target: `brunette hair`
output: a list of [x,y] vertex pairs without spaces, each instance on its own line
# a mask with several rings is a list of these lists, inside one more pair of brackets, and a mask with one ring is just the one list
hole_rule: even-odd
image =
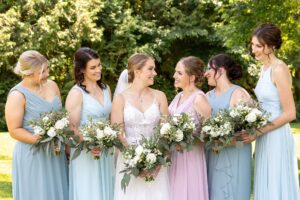
[[[209,61],[209,65],[212,69],[217,70],[222,67],[225,69],[226,73],[227,76],[230,81],[236,80],[242,77],[242,69],[241,65],[237,64],[229,55],[225,54],[219,54],[217,55],[212,57]],[[215,73],[216,75],[216,72]]]
[[252,34],[252,37],[256,36],[258,40],[262,45],[266,45],[269,47],[277,49],[281,49],[280,48],[282,44],[281,30],[276,26],[272,24],[261,24],[256,28]]
[[185,71],[189,76],[195,75],[195,84],[198,84],[203,82],[204,78],[204,71],[205,65],[203,61],[197,57],[193,56],[189,56],[187,57],[181,58],[179,62],[180,62],[184,65]]
[[[83,72],[86,68],[87,63],[91,60],[94,59],[99,59],[99,57],[97,53],[92,49],[87,47],[82,47],[77,50],[74,56],[74,69],[75,81],[78,86],[82,88],[85,92],[89,93],[89,91],[85,88],[87,87],[83,84],[84,78],[84,74]],[[106,85],[102,82],[102,72],[100,80],[97,81],[98,86],[102,89],[106,89]]]

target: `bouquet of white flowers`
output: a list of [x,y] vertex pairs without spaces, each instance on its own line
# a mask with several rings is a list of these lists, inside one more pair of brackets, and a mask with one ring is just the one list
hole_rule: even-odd
[[[108,154],[109,152],[113,155],[113,150],[112,152],[113,147],[116,147],[122,150],[123,146],[118,136],[121,132],[120,131],[120,127],[117,125],[111,125],[109,121],[99,121],[95,122],[94,123],[92,119],[89,119],[87,123],[80,128],[80,132],[83,136],[83,140],[76,145],[74,153],[72,157],[72,159],[74,159],[79,156],[82,150],[86,148],[87,152],[91,151],[94,148],[98,148],[104,153]],[[99,159],[99,156],[94,156],[94,159]]]
[[176,149],[180,151],[186,150],[188,151],[192,149],[193,148],[193,144],[196,137],[193,135],[197,127],[192,116],[185,113],[181,113],[183,114],[176,114],[172,116],[168,116],[164,117],[162,121],[164,121],[164,122],[160,124],[157,130],[159,137],[159,144],[160,148],[162,148],[168,151]]
[[170,163],[169,157],[159,150],[158,145],[158,139],[155,135],[148,139],[143,137],[139,145],[131,145],[124,149],[122,153],[124,159],[125,169],[120,172],[125,174],[124,175],[121,182],[121,186],[124,192],[130,181],[130,176],[133,175],[136,177],[140,175],[143,172],[149,175],[145,176],[145,181],[152,181],[155,179],[151,173],[155,171],[159,167],[163,165],[167,167]]
[[248,102],[245,102],[241,100],[234,106],[230,108],[229,108],[228,112],[232,122],[234,125],[234,131],[237,133],[244,131],[250,134],[255,134],[256,130],[257,130],[268,123],[268,121],[269,113],[265,112],[261,107],[259,103],[253,100]]
[[75,142],[72,136],[73,132],[69,130],[69,123],[67,111],[62,110],[58,111],[54,111],[48,112],[41,114],[40,118],[33,121],[30,121],[30,125],[33,129],[33,135],[40,135],[42,139],[32,146],[33,152],[34,153],[40,149],[46,150],[48,154],[49,153],[55,153],[55,155],[60,155],[62,148],[62,144],[65,143],[71,145],[71,146],[75,144]]
[[229,115],[228,110],[220,110],[217,114],[203,121],[200,136],[200,140],[204,142],[208,148],[217,153],[225,147],[231,143],[234,132],[234,125]]

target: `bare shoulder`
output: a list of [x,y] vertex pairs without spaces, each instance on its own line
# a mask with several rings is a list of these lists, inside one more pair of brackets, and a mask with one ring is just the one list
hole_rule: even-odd
[[238,99],[236,100],[242,99],[246,99],[246,100],[250,99],[250,95],[249,94],[244,88],[240,87],[237,88],[237,90],[236,88],[232,94],[232,99]]
[[73,87],[69,92],[67,96],[67,100],[73,99],[71,100],[74,101],[78,102],[82,101],[82,92],[80,90]]
[[7,98],[7,102],[8,101],[16,103],[19,102],[19,103],[24,102],[25,104],[25,99],[24,94],[17,90],[14,90],[10,92]]
[[161,90],[153,89],[151,87],[151,91],[155,94],[156,97],[160,99],[165,98],[166,98],[166,96],[164,92],[160,91]]
[[195,98],[194,103],[199,104],[204,103],[202,102],[207,102],[208,101],[205,93],[201,93],[197,94]]
[[118,94],[114,96],[113,100],[113,104],[117,104],[120,105],[124,104],[125,100],[124,92],[126,91],[123,92]]
[[60,96],[60,92],[57,84],[55,81],[48,79],[46,85],[47,85],[47,89],[52,90],[54,90],[58,96],[59,94]]
[[289,69],[286,63],[285,64],[282,60],[278,60],[274,66],[272,66],[272,73],[277,76],[283,76],[281,75],[286,74],[288,73],[289,75]]

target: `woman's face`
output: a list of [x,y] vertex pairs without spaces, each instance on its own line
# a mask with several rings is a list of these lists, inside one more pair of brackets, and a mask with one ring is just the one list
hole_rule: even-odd
[[188,87],[190,83],[191,77],[186,73],[184,65],[183,66],[182,62],[178,62],[175,68],[175,72],[173,76],[174,80],[174,85],[176,88],[180,88],[182,89]]
[[100,60],[101,59],[91,59],[86,65],[86,67],[83,73],[84,73],[84,78],[91,81],[96,82],[101,79],[101,75],[102,67]]
[[263,60],[269,59],[269,54],[273,53],[273,49],[269,47],[266,45],[261,44],[256,36],[254,36],[252,37],[251,46],[252,52],[254,55],[256,60],[261,61],[265,61]]
[[37,83],[38,84],[43,84],[47,82],[49,75],[49,68],[48,63],[44,63],[41,69],[38,70],[33,73],[32,76],[33,81]]
[[208,84],[208,85],[212,86],[216,86],[217,85],[216,82],[217,78],[220,77],[219,70],[215,69],[214,69],[210,66],[208,64],[208,67],[204,75],[206,77]]
[[145,84],[145,85],[149,86],[154,84],[154,78],[157,74],[155,70],[155,65],[154,60],[150,59],[148,59],[145,64],[141,69],[136,70],[135,77],[137,77],[142,80]]

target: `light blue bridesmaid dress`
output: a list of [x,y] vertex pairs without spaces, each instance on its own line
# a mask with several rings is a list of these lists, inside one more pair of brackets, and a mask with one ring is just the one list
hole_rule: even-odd
[[[59,156],[51,156],[42,150],[33,153],[31,148],[32,145],[17,141],[13,152],[12,173],[13,200],[68,200],[68,188],[67,165],[65,154],[63,153]],[[20,84],[19,84],[10,90],[12,91],[16,90],[22,93],[26,99],[26,103],[22,127],[32,133],[33,133],[33,128],[29,125],[29,121],[39,118],[41,113],[48,112],[52,110],[57,110],[61,109],[61,103],[60,99],[57,95],[51,102],[47,101],[36,95]]]
[[[217,154],[208,149],[206,153],[207,159],[208,182],[209,194],[209,200],[250,200],[251,180],[251,144],[247,144],[240,148],[233,146],[224,148]],[[221,109],[226,109],[230,107],[230,101],[232,94],[239,86],[234,85],[217,97],[215,90],[210,91],[207,96],[210,104],[212,108],[212,113],[215,114]]]
[[[99,160],[95,160],[91,154],[91,152],[86,153],[86,150],[83,150],[79,156],[75,159],[70,162],[70,171],[69,175],[70,179],[70,185],[69,192],[70,200],[113,200],[115,177],[115,173],[114,156],[109,154],[101,154]],[[102,105],[93,97],[87,93],[81,88],[76,85],[72,88],[79,90],[82,94],[83,100],[82,105],[82,109],[80,119],[80,126],[84,125],[88,120],[90,116],[95,122],[102,119],[108,119],[109,115],[111,111],[111,102],[109,93],[107,89],[103,89],[104,99],[104,104]],[[74,152],[72,148],[71,153],[71,159]]]
[[[280,127],[261,136],[256,139],[255,154],[254,186],[254,200],[300,200],[299,191],[298,171],[295,144],[294,139],[290,129],[290,125],[288,123]],[[262,104],[263,109],[271,113],[269,120],[271,121],[278,117],[282,112],[279,94],[277,89],[271,80],[271,66],[265,71],[261,70],[261,75],[256,87],[255,92],[258,99]]]

